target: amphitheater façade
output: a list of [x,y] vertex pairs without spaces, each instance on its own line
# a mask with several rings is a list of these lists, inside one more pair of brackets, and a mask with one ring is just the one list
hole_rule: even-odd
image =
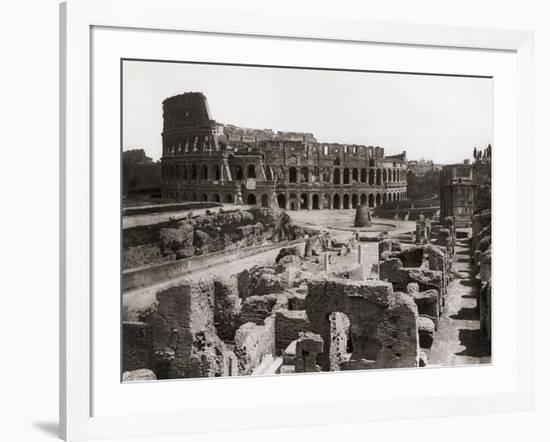
[[162,134],[163,154],[161,160],[163,197],[184,201],[206,201],[245,204],[261,207],[279,207],[289,210],[350,209],[364,203],[374,208],[384,202],[406,199],[406,152],[391,156],[385,156],[383,147],[318,142],[312,133],[276,132],[269,129],[250,129],[217,122],[212,119],[206,96],[199,92],[189,92],[163,100],[163,130]]

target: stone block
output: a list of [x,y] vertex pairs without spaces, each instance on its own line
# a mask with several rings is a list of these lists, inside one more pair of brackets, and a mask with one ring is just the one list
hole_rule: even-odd
[[419,344],[421,348],[430,349],[433,343],[435,328],[434,322],[430,319],[426,317],[418,317],[418,326]]
[[295,373],[308,372],[317,372],[322,370],[317,363],[317,356],[324,351],[323,350],[324,343],[322,337],[317,334],[309,332],[301,333],[297,341],[296,346]]

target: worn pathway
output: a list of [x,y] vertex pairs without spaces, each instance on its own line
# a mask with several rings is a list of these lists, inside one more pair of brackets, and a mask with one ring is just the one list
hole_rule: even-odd
[[479,311],[476,305],[476,301],[478,289],[474,277],[470,259],[469,242],[465,239],[458,239],[453,258],[453,268],[455,276],[449,285],[446,301],[446,305],[440,318],[439,327],[435,334],[432,348],[429,357],[429,365],[437,365],[441,366],[456,365],[482,364],[491,362],[490,346],[483,341],[481,337],[479,315]]

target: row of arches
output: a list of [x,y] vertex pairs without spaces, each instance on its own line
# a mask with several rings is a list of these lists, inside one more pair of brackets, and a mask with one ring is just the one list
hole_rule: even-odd
[[[345,185],[355,183],[367,183],[371,185],[381,185],[385,183],[397,182],[406,180],[405,170],[400,169],[360,168],[337,167],[327,168],[289,167],[287,171],[283,166],[277,167],[265,166],[265,179],[293,183],[325,182],[337,185]],[[184,180],[182,181],[212,180],[217,181],[222,179],[222,166],[218,164],[211,165],[203,164],[176,164],[162,164],[162,175],[165,181]],[[233,180],[257,179],[256,165],[252,164],[247,165],[236,165],[232,167]]]

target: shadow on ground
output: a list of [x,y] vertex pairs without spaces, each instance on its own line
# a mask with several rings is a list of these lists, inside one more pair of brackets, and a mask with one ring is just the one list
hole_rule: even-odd
[[459,329],[459,338],[461,345],[465,346],[466,348],[460,352],[455,354],[459,356],[463,356],[478,357],[478,358],[491,356],[491,348],[489,344],[485,343],[482,337],[480,329],[475,330],[467,329]]
[[59,436],[59,423],[57,422],[36,422],[32,425],[36,428],[42,431],[42,432],[51,436],[55,436],[57,439]]
[[462,309],[458,311],[458,313],[450,316],[451,319],[460,320],[479,320],[479,311],[477,308],[473,308],[463,307]]

